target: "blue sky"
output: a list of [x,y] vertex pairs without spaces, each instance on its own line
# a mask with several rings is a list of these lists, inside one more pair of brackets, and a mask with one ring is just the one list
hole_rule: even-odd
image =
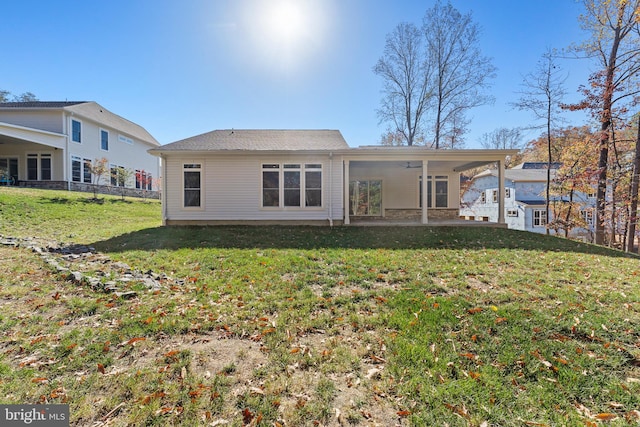
[[[386,36],[402,20],[420,24],[426,11],[436,0],[157,0],[53,1],[20,0],[3,3],[3,22],[0,33],[3,42],[0,88],[15,94],[31,91],[41,100],[94,100],[115,113],[144,126],[163,144],[216,129],[226,128],[295,129],[340,129],[350,146],[377,144],[385,126],[379,125],[375,110],[379,105],[382,82],[371,70],[382,53]],[[529,126],[533,123],[530,114],[516,111],[508,104],[517,100],[523,76],[532,71],[546,48],[562,48],[584,39],[577,22],[581,5],[574,0],[452,0],[452,5],[464,13],[471,12],[473,19],[482,29],[481,48],[499,70],[490,93],[497,99],[494,105],[471,110],[467,148],[477,148],[480,136],[501,127]],[[559,63],[570,76],[566,83],[567,101],[577,100],[577,85],[585,83],[590,71],[588,62],[568,60]],[[576,125],[585,123],[582,117],[570,114],[569,120]]]

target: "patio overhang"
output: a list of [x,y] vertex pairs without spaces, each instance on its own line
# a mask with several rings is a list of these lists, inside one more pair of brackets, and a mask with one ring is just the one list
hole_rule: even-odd
[[[487,150],[483,149],[461,150],[438,150],[421,147],[400,147],[367,146],[346,150],[341,153],[343,161],[344,203],[344,224],[350,224],[349,201],[350,174],[358,169],[377,168],[420,169],[420,176],[429,176],[444,171],[458,174],[467,170],[491,164],[497,164],[499,172],[500,192],[503,196],[499,199],[499,203],[504,207],[504,166],[507,157],[517,154],[518,150]],[[429,223],[428,212],[431,208],[421,207],[421,224]],[[428,184],[426,179],[421,180],[421,194],[428,195]],[[503,209],[499,209],[502,214],[498,220],[500,224],[505,223]]]
[[3,122],[0,122],[0,151],[2,150],[3,146],[16,145],[27,143],[32,143],[46,146],[58,149],[64,149],[66,146],[66,136],[62,134],[26,127],[16,125]]

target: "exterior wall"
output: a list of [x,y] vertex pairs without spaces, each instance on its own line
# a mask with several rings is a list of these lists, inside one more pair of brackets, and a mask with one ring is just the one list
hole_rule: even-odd
[[36,110],[24,111],[8,111],[4,110],[0,117],[0,122],[8,123],[25,127],[33,128],[58,133],[63,133],[63,115],[60,110],[54,111]]
[[[75,116],[68,115],[66,119],[66,132],[68,136],[68,160],[70,165],[72,155],[93,161],[105,157],[108,161],[108,165],[112,164],[132,170],[143,170],[151,174],[154,179],[160,178],[159,162],[157,157],[150,155],[147,151],[151,146],[122,133],[115,129]],[[71,132],[72,127],[71,120],[78,120],[81,124],[81,143],[72,141]],[[109,133],[109,147],[107,151],[101,149],[101,129]],[[110,177],[107,173],[99,182],[104,185],[110,185]],[[126,187],[135,187],[135,176],[132,176]],[[71,167],[68,168],[66,180],[72,181]],[[125,136],[131,143],[121,141],[119,135]],[[157,191],[158,187],[155,182],[152,188]]]
[[[167,224],[191,222],[226,223],[235,223],[256,221],[267,222],[289,221],[320,222],[329,223],[330,211],[333,219],[342,221],[342,161],[336,158],[331,161],[327,155],[290,155],[261,157],[260,154],[245,154],[240,155],[210,156],[196,156],[192,157],[174,156],[165,160],[165,176],[166,188],[164,192],[165,210],[163,214]],[[262,208],[262,163],[322,163],[322,206],[317,208],[298,208],[294,207]],[[184,163],[198,163],[202,165],[202,174],[201,207],[183,207],[183,167]]]

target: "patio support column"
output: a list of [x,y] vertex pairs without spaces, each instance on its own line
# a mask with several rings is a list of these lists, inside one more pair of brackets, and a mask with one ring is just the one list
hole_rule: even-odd
[[343,180],[344,180],[343,185],[343,192],[344,198],[343,202],[344,214],[344,225],[350,225],[349,210],[350,205],[349,196],[349,187],[350,175],[349,177],[350,161],[345,159],[344,163]]
[[498,178],[499,184],[498,195],[499,193],[498,201],[499,205],[498,210],[498,224],[505,224],[505,170],[504,172],[505,163],[504,158],[498,161]]
[[427,210],[428,202],[427,198],[428,196],[427,188],[428,190],[428,160],[424,159],[422,161],[422,211],[421,224],[428,224],[428,208]]

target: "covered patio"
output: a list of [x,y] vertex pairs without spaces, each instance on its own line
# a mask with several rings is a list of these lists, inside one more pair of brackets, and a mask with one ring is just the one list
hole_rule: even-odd
[[[353,149],[343,157],[343,188],[345,212],[344,225],[398,225],[485,226],[505,223],[504,212],[504,166],[506,157],[516,154],[517,150],[435,150],[422,147],[395,147],[372,146]],[[499,172],[500,194],[500,215],[497,223],[489,223],[463,220],[459,218],[460,198],[460,174],[467,170],[484,166],[491,164],[497,164]]]

